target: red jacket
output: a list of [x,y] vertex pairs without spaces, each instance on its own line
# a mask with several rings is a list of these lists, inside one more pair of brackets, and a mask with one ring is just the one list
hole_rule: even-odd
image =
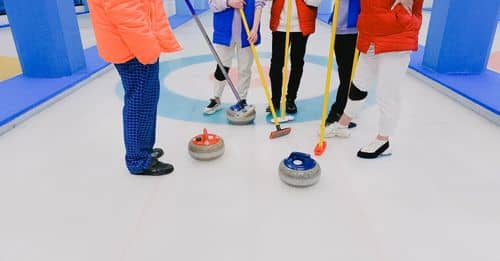
[[[315,32],[316,19],[317,15],[317,8],[315,7],[309,6],[305,4],[304,0],[291,0],[296,3],[299,21],[299,25],[302,33],[305,36],[309,35]],[[270,25],[271,32],[275,32],[279,26],[280,22],[280,16],[285,4],[285,0],[273,0],[272,3]]]
[[422,10],[423,0],[414,0],[412,14],[409,14],[402,5],[398,5],[394,10],[390,10],[395,0],[361,0],[361,12],[358,21],[358,29],[359,33],[358,48],[362,52],[367,52],[371,43],[375,44],[375,53],[416,50],[418,49],[418,36],[422,21]]

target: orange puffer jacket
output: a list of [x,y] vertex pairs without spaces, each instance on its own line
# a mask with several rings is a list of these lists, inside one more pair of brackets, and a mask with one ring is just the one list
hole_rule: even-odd
[[89,9],[96,37],[98,50],[101,57],[106,61],[117,64],[126,62],[136,57],[142,64],[150,64],[156,62],[159,57],[161,52],[172,52],[181,50],[181,46],[176,40],[166,16],[163,5],[162,0],[88,0]]
[[371,43],[375,44],[375,53],[379,53],[401,51],[417,50],[418,46],[418,36],[422,21],[422,10],[423,0],[414,0],[412,14],[408,13],[401,4],[390,10],[395,0],[361,0],[361,13],[358,19],[358,28],[359,34],[358,49],[362,52],[367,52]]

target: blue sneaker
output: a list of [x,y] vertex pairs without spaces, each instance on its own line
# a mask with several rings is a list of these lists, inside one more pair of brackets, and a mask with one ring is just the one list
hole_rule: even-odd
[[241,101],[230,107],[230,110],[237,112],[241,111],[242,110],[247,106],[247,104],[246,100],[241,100]]

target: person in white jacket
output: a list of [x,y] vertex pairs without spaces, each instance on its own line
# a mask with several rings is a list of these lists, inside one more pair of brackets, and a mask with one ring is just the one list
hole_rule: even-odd
[[[249,47],[250,43],[259,44],[260,40],[260,34],[259,29],[262,11],[265,4],[265,0],[209,0],[211,10],[214,12],[214,27],[213,40],[217,54],[219,55],[226,71],[229,72],[234,55],[236,50],[238,65],[238,82],[237,86],[238,92],[241,98],[241,104],[235,104],[240,108],[244,107],[248,104],[246,100],[251,80],[251,68],[253,64],[253,57],[251,49]],[[218,65],[214,74],[215,79],[214,86],[214,96],[210,99],[210,103],[204,108],[204,113],[208,115],[213,114],[222,109],[221,98],[227,81]],[[239,11],[242,7],[249,22],[252,26],[250,35],[248,37],[244,29]]]

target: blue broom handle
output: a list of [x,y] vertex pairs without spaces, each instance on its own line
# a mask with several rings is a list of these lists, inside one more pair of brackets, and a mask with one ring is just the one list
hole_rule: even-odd
[[192,14],[194,19],[202,34],[209,47],[209,48],[212,53],[226,80],[237,100],[239,103],[241,100],[241,98],[228,74],[223,64],[212,43],[203,25],[196,14],[196,13],[190,1],[189,0],[185,0],[186,5],[187,3],[188,8]]
[[192,14],[193,16],[197,14],[196,13],[195,10],[193,6],[189,0],[185,0],[185,2],[188,7],[188,8]]

